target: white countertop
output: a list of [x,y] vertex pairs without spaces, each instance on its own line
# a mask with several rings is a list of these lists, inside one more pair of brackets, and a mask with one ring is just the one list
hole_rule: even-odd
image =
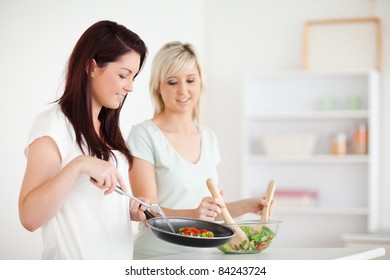
[[186,253],[163,256],[152,258],[149,259],[154,260],[221,260],[365,260],[374,259],[385,255],[385,248],[347,248],[346,247],[340,248],[273,248],[271,247],[260,253],[256,254],[225,254],[215,248],[205,248],[195,253]]

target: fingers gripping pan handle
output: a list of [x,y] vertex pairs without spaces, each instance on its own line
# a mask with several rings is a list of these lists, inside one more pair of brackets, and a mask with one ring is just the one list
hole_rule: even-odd
[[[141,204],[146,206],[149,207],[151,206],[138,199],[134,197],[123,191],[122,190],[118,185],[115,189],[116,192],[122,195],[124,195],[140,203],[139,207],[141,207]],[[155,217],[150,211],[146,210],[144,212],[147,220],[148,220]]]
[[144,213],[146,217],[147,221],[148,220],[155,217],[150,211],[146,210],[145,209]]

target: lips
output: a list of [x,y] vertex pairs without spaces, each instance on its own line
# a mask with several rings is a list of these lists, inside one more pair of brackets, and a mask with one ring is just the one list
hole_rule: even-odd
[[120,99],[120,101],[123,101],[126,96],[126,94],[118,93],[117,94],[117,95]]
[[180,103],[184,103],[183,104],[188,102],[192,99],[188,98],[184,98],[186,99],[178,99],[176,100]]

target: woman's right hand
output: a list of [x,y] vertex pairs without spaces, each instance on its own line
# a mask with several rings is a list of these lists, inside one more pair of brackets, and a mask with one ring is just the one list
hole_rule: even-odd
[[[130,201],[130,215],[131,221],[143,222],[144,226],[147,226],[147,219],[145,213],[145,212],[147,209],[145,206],[136,201],[132,199]],[[136,197],[140,200],[148,204],[150,204],[150,200],[146,198],[140,197]]]
[[79,158],[83,161],[82,168],[82,172],[90,176],[91,177],[90,182],[97,187],[103,190],[105,195],[107,195],[113,192],[117,186],[120,186],[123,191],[127,192],[127,190],[123,179],[119,172],[116,168],[113,163],[93,157],[87,156],[80,156]]
[[226,207],[224,203],[224,202],[217,198],[211,197],[203,197],[203,198],[198,207],[194,209],[193,210],[193,218],[208,221],[214,221],[218,214],[221,214],[221,208],[222,208]]

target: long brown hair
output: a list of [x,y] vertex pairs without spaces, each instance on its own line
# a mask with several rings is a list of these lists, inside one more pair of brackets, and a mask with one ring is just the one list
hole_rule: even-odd
[[140,69],[142,68],[147,54],[147,49],[144,43],[138,35],[128,29],[124,26],[111,21],[101,21],[94,24],[85,31],[77,42],[69,59],[66,78],[64,93],[57,101],[60,105],[62,110],[74,128],[77,142],[82,152],[85,154],[84,148],[87,148],[89,155],[97,157],[101,159],[108,160],[111,156],[115,157],[111,150],[117,150],[125,155],[131,168],[133,158],[129,149],[121,133],[119,126],[119,118],[124,100],[118,109],[111,109],[103,107],[100,112],[98,118],[101,123],[100,132],[101,136],[100,138],[93,127],[92,112],[92,96],[90,90],[90,74],[88,69],[94,59],[99,67],[103,67],[108,63],[117,61],[121,56],[134,51],[140,55]]

